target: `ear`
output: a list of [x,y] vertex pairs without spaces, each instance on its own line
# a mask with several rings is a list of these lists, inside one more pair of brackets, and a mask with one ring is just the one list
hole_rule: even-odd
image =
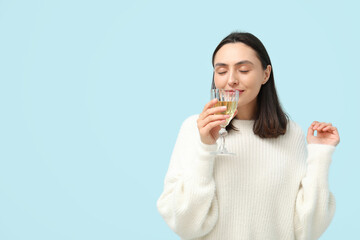
[[270,76],[271,72],[271,65],[267,65],[267,67],[264,72],[264,82],[263,80],[262,84],[265,84],[268,80]]

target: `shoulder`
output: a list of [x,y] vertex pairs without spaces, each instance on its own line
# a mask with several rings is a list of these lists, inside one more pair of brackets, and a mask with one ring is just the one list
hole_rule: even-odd
[[200,138],[199,132],[197,126],[197,120],[199,115],[192,115],[188,117],[183,121],[178,134],[178,141],[182,143],[185,146],[189,146],[194,145],[195,141]]
[[192,131],[197,128],[197,120],[199,116],[199,114],[194,114],[196,115],[192,115],[186,118],[183,122],[181,126],[181,131]]
[[199,116],[199,114],[196,114],[192,115],[188,117],[183,121],[183,125],[186,124],[192,124],[196,123]]
[[287,132],[286,134],[290,136],[288,137],[303,138],[305,136],[304,132],[299,124],[294,121],[290,119],[289,118],[287,125]]

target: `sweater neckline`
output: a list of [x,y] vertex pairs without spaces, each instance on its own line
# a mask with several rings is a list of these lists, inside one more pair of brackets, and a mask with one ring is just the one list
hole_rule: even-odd
[[238,128],[250,128],[251,126],[251,130],[254,124],[255,120],[242,120],[234,118],[232,121],[233,126],[237,127]]

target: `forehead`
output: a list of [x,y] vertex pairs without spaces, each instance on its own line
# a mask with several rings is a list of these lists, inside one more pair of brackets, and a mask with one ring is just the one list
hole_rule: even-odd
[[214,64],[222,62],[220,63],[230,64],[228,65],[234,64],[240,61],[248,60],[254,63],[260,63],[255,51],[250,47],[243,43],[228,43],[221,47],[216,54],[214,60]]

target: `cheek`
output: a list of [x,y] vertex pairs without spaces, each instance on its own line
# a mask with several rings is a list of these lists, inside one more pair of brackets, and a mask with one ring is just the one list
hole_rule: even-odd
[[224,88],[226,85],[227,81],[224,77],[214,76],[214,81],[216,88]]
[[257,90],[259,90],[261,86],[262,81],[257,74],[250,74],[243,78],[243,82],[246,87],[250,89]]

